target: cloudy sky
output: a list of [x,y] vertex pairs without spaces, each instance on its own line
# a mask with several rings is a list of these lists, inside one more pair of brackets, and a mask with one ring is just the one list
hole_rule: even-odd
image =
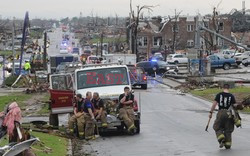
[[[83,16],[90,16],[92,11],[94,15],[102,16],[100,17],[115,16],[115,14],[122,17],[128,16],[129,8],[129,0],[0,0],[0,15],[4,18],[10,18],[14,16],[20,18],[24,18],[25,11],[29,11],[30,18],[55,18],[59,19],[65,17],[70,17],[79,16],[80,12],[82,12]],[[160,15],[165,16],[174,14],[174,10],[177,9],[177,11],[182,11],[182,15],[194,15],[198,13],[204,14],[211,13],[213,7],[218,5],[221,0],[133,0],[133,5],[160,5],[154,9],[153,15]],[[240,9],[242,8],[242,0],[223,0],[219,6],[219,12],[224,13],[230,12],[233,8]],[[246,8],[250,9],[250,1],[246,1]],[[144,15],[150,15],[146,10]]]

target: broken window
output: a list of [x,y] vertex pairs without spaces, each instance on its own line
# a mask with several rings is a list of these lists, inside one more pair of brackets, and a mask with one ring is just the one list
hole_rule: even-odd
[[218,38],[218,45],[220,46],[224,46],[224,40],[220,38]]
[[219,31],[223,31],[224,29],[224,23],[223,22],[219,22],[218,25],[218,29]]
[[143,37],[143,42],[144,46],[147,46],[147,37]]
[[189,47],[190,48],[194,46],[194,41],[192,40],[188,40],[187,43],[187,47]]
[[162,44],[162,37],[154,37],[153,40],[153,45],[156,46],[161,46]]
[[194,25],[190,24],[188,24],[187,27],[187,31],[189,32],[193,32],[194,30]]
[[147,37],[141,37],[139,38],[138,39],[138,45],[144,47],[142,46],[147,46]]

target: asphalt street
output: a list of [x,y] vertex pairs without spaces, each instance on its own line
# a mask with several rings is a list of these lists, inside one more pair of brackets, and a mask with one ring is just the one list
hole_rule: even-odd
[[248,156],[250,152],[250,138],[249,134],[250,130],[250,116],[242,114],[243,122],[242,128],[236,129],[233,135],[233,144],[231,150],[219,149],[215,134],[212,127],[215,117],[215,113],[209,128],[209,132],[205,132],[205,127],[208,120],[208,113],[210,109],[211,103],[197,98],[190,95],[179,95],[178,92],[160,84],[152,82],[154,83],[150,83],[149,89],[145,91],[141,90],[136,90],[135,92],[136,98],[141,93],[141,104],[142,114],[141,133],[133,136],[116,134],[103,137],[100,137],[94,141],[91,141],[90,147],[83,145],[83,150],[88,148],[96,151],[94,155],[109,156],[137,156],[141,155],[146,156],[170,156],[174,155],[193,156]]

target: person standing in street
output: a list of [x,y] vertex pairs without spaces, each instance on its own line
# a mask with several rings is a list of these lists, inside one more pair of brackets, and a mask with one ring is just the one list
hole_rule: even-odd
[[96,120],[101,120],[102,124],[102,127],[105,128],[108,126],[107,123],[106,114],[108,113],[106,113],[103,100],[99,97],[99,93],[95,92],[93,94],[93,99],[90,101],[93,103],[95,110],[95,114]]
[[84,124],[85,124],[83,108],[84,104],[84,99],[83,99],[81,94],[77,94],[76,97],[76,102],[74,108],[74,115],[70,117],[69,121],[68,125],[69,123],[69,130],[72,135],[74,131],[74,124],[77,123],[78,130],[79,134],[79,136],[82,140],[84,137]]
[[84,104],[84,110],[85,116],[84,116],[86,124],[85,127],[85,139],[88,140],[95,139],[94,131],[95,127],[95,123],[94,108],[91,102],[92,97],[92,93],[91,92],[87,92],[86,94],[86,98]]
[[236,101],[234,95],[228,92],[230,87],[228,84],[225,84],[223,88],[224,88],[223,92],[220,93],[216,95],[215,99],[210,111],[209,118],[212,118],[213,113],[217,105],[218,105],[219,109],[217,114],[216,119],[214,123],[213,128],[214,129],[219,143],[221,148],[225,147],[226,149],[230,149],[232,144],[232,133],[234,130],[234,125],[235,123],[233,114],[233,106],[236,105]]
[[25,60],[24,69],[28,75],[29,73],[30,75],[31,66],[28,60]]
[[129,87],[125,87],[124,89],[124,93],[119,96],[120,108],[119,112],[119,116],[124,122],[130,134],[134,134],[136,132],[136,128],[134,124],[135,117],[133,107],[134,99],[134,95],[130,92],[130,88]]

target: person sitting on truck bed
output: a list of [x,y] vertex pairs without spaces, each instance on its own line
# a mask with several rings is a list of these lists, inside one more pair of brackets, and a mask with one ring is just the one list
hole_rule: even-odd
[[109,125],[107,125],[106,113],[103,100],[99,97],[99,93],[95,92],[93,94],[93,99],[91,101],[93,104],[95,109],[95,113],[94,114],[96,118],[96,120],[101,120],[102,124],[102,127],[105,128]]
[[91,104],[92,94],[91,92],[87,92],[86,94],[86,98],[84,104],[84,113],[85,113],[84,117],[86,122],[85,129],[85,139],[88,140],[95,139],[94,131],[95,129],[95,122],[96,122],[94,114],[94,107],[92,103]]
[[74,115],[70,117],[69,121],[68,125],[69,123],[69,130],[72,135],[74,131],[74,123],[78,122],[77,123],[78,131],[79,133],[79,137],[82,138],[84,137],[84,128],[85,122],[83,108],[84,110],[84,99],[83,99],[81,94],[77,94],[76,97],[76,102],[74,108]]
[[134,124],[135,117],[133,107],[134,100],[134,96],[130,91],[129,87],[125,87],[124,89],[124,93],[119,96],[120,108],[119,112],[119,116],[124,122],[127,128],[129,133],[134,134],[136,129],[136,128]]

